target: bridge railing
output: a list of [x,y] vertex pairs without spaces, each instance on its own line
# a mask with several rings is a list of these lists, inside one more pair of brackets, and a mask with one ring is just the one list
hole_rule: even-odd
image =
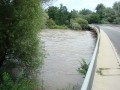
[[97,57],[99,50],[100,36],[100,29],[97,25],[97,27],[91,26],[90,27],[96,31],[97,35],[97,40],[96,44],[92,58],[90,63],[89,68],[88,70],[85,78],[83,84],[81,88],[81,90],[91,90],[92,88],[94,77],[97,60]]

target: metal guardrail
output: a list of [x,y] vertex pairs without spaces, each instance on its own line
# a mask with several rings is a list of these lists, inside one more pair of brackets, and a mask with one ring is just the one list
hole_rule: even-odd
[[97,28],[93,26],[89,26],[92,28],[96,31],[97,35],[97,39],[96,46],[94,50],[94,52],[90,63],[89,68],[88,70],[85,78],[83,84],[81,88],[81,90],[91,90],[92,88],[94,77],[96,65],[98,52],[99,52],[99,48],[100,38],[100,29],[97,25]]

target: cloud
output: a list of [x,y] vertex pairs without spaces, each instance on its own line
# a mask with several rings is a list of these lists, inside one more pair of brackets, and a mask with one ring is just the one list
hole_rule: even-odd
[[112,7],[114,2],[118,1],[120,0],[58,0],[52,5],[59,7],[61,3],[68,8],[69,11],[74,10],[72,9],[78,10],[78,11],[83,9],[84,8],[89,9],[93,11],[94,11],[97,5],[101,3],[102,3],[107,7]]

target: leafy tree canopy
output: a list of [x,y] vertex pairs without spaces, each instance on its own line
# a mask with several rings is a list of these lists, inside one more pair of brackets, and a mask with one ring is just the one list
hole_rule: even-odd
[[43,61],[45,55],[44,50],[42,43],[38,37],[38,33],[39,33],[41,28],[43,24],[44,16],[45,14],[40,5],[40,0],[1,0],[0,3],[0,67],[1,71],[6,70],[4,71],[9,70],[9,71],[13,68],[18,68],[21,70],[23,70],[26,75],[27,76],[34,73],[37,69],[38,67],[42,65]]

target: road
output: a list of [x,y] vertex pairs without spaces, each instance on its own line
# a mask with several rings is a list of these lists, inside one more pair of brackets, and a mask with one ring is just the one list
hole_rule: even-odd
[[99,25],[100,29],[101,29],[107,34],[111,41],[116,50],[117,53],[120,59],[120,26],[110,25]]

